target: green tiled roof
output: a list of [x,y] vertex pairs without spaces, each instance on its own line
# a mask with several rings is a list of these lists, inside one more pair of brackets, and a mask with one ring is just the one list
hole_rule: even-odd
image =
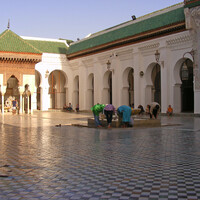
[[24,40],[19,36],[10,30],[8,29],[6,30],[0,34],[0,51],[7,52],[25,53],[32,53],[41,54],[42,52]]
[[48,41],[36,40],[31,40],[26,39],[26,41],[44,53],[51,53],[62,54],[66,54],[67,50],[67,47],[65,43],[61,42]]
[[113,30],[110,31],[97,36],[80,41],[71,45],[68,50],[67,53],[69,55],[74,53],[92,48],[108,43],[112,42],[132,36],[149,31],[158,29],[162,27],[181,22],[185,21],[184,8],[185,7],[181,7],[176,9],[175,9],[165,13],[140,21],[120,28]]

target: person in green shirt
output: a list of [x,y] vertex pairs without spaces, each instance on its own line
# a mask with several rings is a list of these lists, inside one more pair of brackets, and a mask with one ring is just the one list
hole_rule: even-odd
[[91,110],[93,113],[96,127],[102,127],[102,126],[99,119],[99,115],[102,111],[103,112],[105,105],[104,104],[100,104],[98,103],[92,107]]

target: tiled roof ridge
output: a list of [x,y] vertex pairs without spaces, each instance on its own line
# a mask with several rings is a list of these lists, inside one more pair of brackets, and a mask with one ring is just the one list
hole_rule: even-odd
[[182,2],[178,3],[174,5],[169,6],[165,8],[155,11],[145,15],[138,17],[134,22],[133,20],[127,21],[125,22],[111,27],[95,33],[91,34],[91,36],[72,43],[70,45],[76,44],[82,42],[82,41],[90,39],[106,33],[114,30],[117,29],[128,26],[129,25],[134,23],[138,23],[140,21],[148,19],[149,18],[145,18],[148,17],[146,16],[153,17],[155,13],[156,14],[158,15],[163,14],[160,12],[166,11],[166,10],[171,8],[178,9],[175,7],[180,6],[182,6],[183,8],[184,4],[185,3]]
[[[4,38],[2,37],[4,36],[10,31],[14,37],[20,40],[27,45],[32,48],[36,51],[40,53],[41,54],[42,54],[42,50],[41,52],[40,50],[36,48],[25,40],[9,29],[7,29],[0,37],[0,38]],[[34,54],[39,54],[37,53],[36,53]],[[28,53],[27,51],[26,53]]]
[[4,35],[8,33],[7,32],[10,30],[8,29],[6,30],[1,34],[0,35],[0,39],[3,38]]
[[64,40],[59,39],[45,38],[35,37],[23,36],[19,36],[25,40],[29,40],[40,41],[53,42],[57,42],[66,44],[67,47],[69,47],[69,46],[66,41],[67,40],[62,39]]

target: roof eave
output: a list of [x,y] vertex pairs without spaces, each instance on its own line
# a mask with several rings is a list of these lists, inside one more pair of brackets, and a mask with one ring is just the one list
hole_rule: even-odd
[[101,45],[90,48],[80,51],[73,53],[67,55],[67,58],[70,60],[94,54],[99,53],[103,51],[110,50],[110,49],[119,48],[117,47],[128,45],[140,42],[144,40],[156,38],[157,37],[161,37],[167,34],[169,34],[175,32],[179,32],[185,30],[185,21],[181,21],[183,22],[180,22],[165,26],[158,29],[153,30],[145,32],[135,35],[124,38],[111,42]]

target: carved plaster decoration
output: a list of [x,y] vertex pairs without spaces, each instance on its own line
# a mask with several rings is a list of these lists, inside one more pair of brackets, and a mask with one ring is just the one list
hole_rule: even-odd
[[178,45],[182,44],[180,45],[187,43],[188,42],[192,42],[192,40],[193,40],[191,35],[189,34],[184,34],[186,35],[179,36],[172,39],[167,40],[166,42],[168,47]]
[[192,8],[191,7],[190,12],[192,17],[194,21],[197,28],[200,28],[200,6]]
[[141,51],[146,51],[154,49],[157,49],[160,45],[160,43],[153,43],[155,44],[150,44],[137,48]]
[[188,30],[193,29],[195,32],[195,28],[196,29],[200,28],[200,6],[192,8],[191,9],[187,8],[184,9],[184,10],[186,21],[186,29],[190,29]]

